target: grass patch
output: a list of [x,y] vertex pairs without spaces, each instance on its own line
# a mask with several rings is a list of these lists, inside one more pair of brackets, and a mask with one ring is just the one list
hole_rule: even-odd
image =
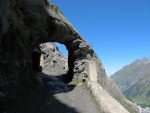
[[138,96],[134,97],[132,97],[131,100],[142,107],[150,107],[150,97],[146,97],[146,98]]

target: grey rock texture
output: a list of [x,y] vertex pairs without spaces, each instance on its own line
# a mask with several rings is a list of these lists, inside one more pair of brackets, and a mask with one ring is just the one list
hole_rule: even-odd
[[40,58],[40,53],[37,53],[36,48],[38,48],[41,43],[50,42],[58,42],[65,45],[68,50],[68,63],[69,71],[64,77],[65,82],[76,81],[80,81],[84,82],[87,78],[85,65],[88,60],[93,60],[97,62],[98,80],[99,84],[111,95],[121,103],[129,112],[134,113],[139,112],[132,106],[129,107],[122,94],[116,85],[111,79],[107,77],[105,71],[101,62],[94,51],[92,47],[78,32],[73,26],[65,17],[58,7],[54,4],[50,3],[46,0],[1,0],[0,3],[0,96],[1,94],[0,101],[0,107],[2,111],[6,110],[12,112],[16,110],[18,106],[13,108],[12,105],[21,105],[22,100],[26,95],[30,95],[30,93],[34,92],[36,79],[38,77],[33,73],[40,70],[36,66],[40,63],[38,59]]
[[42,60],[41,64],[43,72],[48,72],[50,74],[51,72],[51,75],[58,75],[65,74],[67,73],[69,69],[68,68],[68,58],[64,58],[66,57],[62,54],[64,53],[61,53],[56,45],[57,44],[52,43],[48,42],[50,43],[46,43],[40,44],[40,48],[42,53],[41,58],[42,59],[41,62]]

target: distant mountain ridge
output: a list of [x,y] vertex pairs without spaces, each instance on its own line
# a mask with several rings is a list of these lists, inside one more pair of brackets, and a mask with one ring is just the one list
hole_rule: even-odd
[[150,108],[150,58],[142,58],[144,59],[139,59],[128,65],[124,67],[111,76],[111,77],[117,84],[120,88],[124,94],[126,96],[131,100],[142,106],[149,106]]

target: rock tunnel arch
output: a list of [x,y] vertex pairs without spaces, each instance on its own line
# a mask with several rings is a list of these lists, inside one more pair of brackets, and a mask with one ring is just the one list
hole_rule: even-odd
[[[48,41],[50,42],[54,42],[52,43],[56,42],[65,46],[68,52],[68,69],[69,67],[67,74],[63,75],[61,76],[63,76],[63,80],[67,83],[68,83],[75,80],[76,81],[81,82],[85,82],[85,81],[87,78],[87,73],[86,66],[87,60],[91,60],[93,56],[93,54],[94,52],[86,41],[76,38],[74,40],[70,40],[68,39],[64,41],[63,37],[62,40],[57,40],[59,39]],[[39,62],[36,57],[39,57],[39,61],[40,59],[41,53],[39,54],[37,49],[36,48],[33,52],[33,65],[40,65]],[[32,66],[36,68],[32,68],[37,71],[38,71],[41,69],[36,66]]]
[[[35,45],[36,46],[38,46],[38,44],[49,42],[56,42],[65,45],[67,50],[68,50],[68,64],[69,70],[66,76],[64,77],[66,82],[69,82],[73,80],[81,80],[86,78],[87,74],[85,70],[86,70],[86,61],[89,60],[95,59],[95,54],[93,49],[91,45],[83,38],[82,37],[69,21],[67,20],[61,12],[55,5],[52,5],[48,4],[51,6],[44,8],[44,9],[46,21],[42,18],[39,19],[44,20],[43,23],[45,25],[43,29],[46,31],[42,32],[45,35],[40,35],[35,38],[39,37],[38,38],[38,41],[37,39],[34,41],[37,41]],[[41,31],[41,28],[40,29]],[[38,31],[39,33],[39,30]]]

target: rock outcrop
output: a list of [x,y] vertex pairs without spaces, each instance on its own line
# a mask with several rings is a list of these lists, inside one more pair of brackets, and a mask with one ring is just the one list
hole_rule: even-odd
[[51,42],[47,43],[40,44],[40,48],[42,53],[41,58],[41,63],[42,69],[44,73],[48,73],[52,75],[59,75],[66,74],[68,71],[68,58],[67,58],[63,55],[64,54],[60,52],[57,46],[53,43],[49,43]]
[[[94,51],[92,47],[78,32],[73,26],[65,17],[58,7],[54,4],[50,3],[46,0],[1,0],[0,3],[0,64],[0,108],[4,111],[9,111],[13,112],[13,110],[17,109],[16,105],[20,105],[23,99],[26,95],[30,95],[35,88],[35,80],[36,76],[34,74],[35,71],[40,71],[37,65],[41,64],[40,63],[40,54],[36,50],[41,43],[52,42],[58,42],[65,45],[68,50],[68,63],[69,71],[64,77],[65,82],[78,81],[86,82],[88,77],[86,70],[86,64],[90,61],[96,61],[97,72],[98,82],[100,86],[110,94],[113,98],[117,100],[116,102],[120,103],[123,107],[121,108],[127,109],[131,113],[138,113],[138,111],[132,106],[127,103],[122,95],[122,94],[116,85],[111,79],[107,77],[104,69],[99,59]],[[12,109],[12,104],[14,106]]]

